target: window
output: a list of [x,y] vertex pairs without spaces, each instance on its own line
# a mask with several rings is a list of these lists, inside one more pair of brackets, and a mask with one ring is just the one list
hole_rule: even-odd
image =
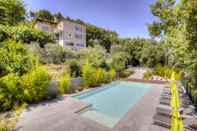
[[78,31],[82,32],[82,28],[78,26],[75,26],[75,30]]
[[75,38],[80,39],[82,39],[82,34],[75,34]]
[[74,43],[70,42],[65,45],[71,46],[74,46]]
[[77,43],[76,46],[80,47],[84,47],[84,44]]
[[49,31],[49,27],[47,26],[42,26],[42,29],[47,32]]

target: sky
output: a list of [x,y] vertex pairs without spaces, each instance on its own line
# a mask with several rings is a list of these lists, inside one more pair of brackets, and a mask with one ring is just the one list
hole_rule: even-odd
[[119,34],[119,36],[124,38],[127,37],[139,37],[150,38],[147,28],[147,24],[152,22],[155,18],[151,13],[150,9],[149,8],[150,4],[154,3],[156,1],[154,0],[24,0],[27,9],[32,11],[36,11],[40,9],[46,9],[53,13],[61,12],[64,16],[68,16],[75,19],[80,19],[84,21],[97,26],[115,31]]

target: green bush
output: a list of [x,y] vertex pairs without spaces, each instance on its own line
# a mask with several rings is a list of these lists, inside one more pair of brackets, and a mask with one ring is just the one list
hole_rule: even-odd
[[129,76],[135,72],[131,69],[126,69],[122,71],[121,71],[119,75],[120,77],[124,78]]
[[24,92],[24,97],[25,101],[30,102],[37,102],[45,98],[46,98],[46,91],[48,87],[50,81],[50,77],[48,73],[42,68],[40,67],[38,67],[34,69],[26,74],[22,76],[21,81],[21,87],[23,88]]
[[61,77],[60,76],[59,87],[61,93],[69,93],[70,89],[70,82],[71,80],[70,73],[69,73],[65,71]]
[[82,67],[82,80],[84,85],[87,86],[91,86],[95,85],[95,81],[93,76],[94,76],[95,71],[95,67],[94,69],[91,64],[88,62],[86,62]]
[[45,72],[41,67],[38,67],[34,69],[26,74],[22,75],[24,76],[19,76],[15,74],[11,73],[1,78],[0,79],[0,111],[5,111],[11,109],[15,106],[20,104],[24,102],[37,102],[46,98],[46,91],[48,87],[50,80],[49,74]]
[[10,74],[7,75],[1,78],[0,79],[0,111],[3,111],[11,109],[17,104],[21,103],[23,100],[23,91],[21,87],[20,86],[19,77],[15,74],[10,73]]
[[57,44],[46,44],[44,48],[45,54],[48,54],[44,56],[43,55],[45,63],[49,63],[48,64],[52,63],[56,64],[60,64],[64,62],[64,49],[61,45]]
[[108,82],[109,82],[115,79],[116,75],[116,71],[113,69],[111,69],[107,72],[105,69],[101,68],[97,68],[93,67],[90,63],[89,65],[89,62],[88,62],[82,66],[82,79],[85,86],[97,86],[103,83]]
[[181,73],[178,69],[174,69],[167,66],[165,66],[157,65],[154,69],[153,74],[164,78],[169,79],[171,78],[172,72],[175,72],[175,78],[176,80],[180,80],[181,78]]
[[0,76],[7,75],[5,74],[12,73],[16,73],[20,75],[21,75],[28,72],[30,70],[35,66],[37,61],[36,57],[35,57],[30,53],[28,51],[24,46],[22,43],[14,41],[9,41],[11,40],[0,43]]
[[153,77],[153,73],[149,71],[147,71],[143,74],[143,78],[147,80],[154,78]]
[[116,73],[115,69],[110,69],[107,73],[107,78],[106,82],[110,82],[116,78]]
[[101,68],[97,68],[94,74],[93,80],[94,79],[95,79],[95,83],[93,84],[97,85],[101,85],[100,84],[105,82],[106,78],[106,71],[105,70]]
[[68,64],[70,68],[71,76],[74,77],[79,77],[81,74],[81,67],[80,62],[76,59],[71,59],[67,61],[66,60],[66,64]]
[[124,53],[120,52],[119,53],[113,54],[110,59],[108,59],[106,63],[108,64],[110,68],[112,68],[116,70],[116,72],[121,72],[125,69],[126,61],[126,57]]

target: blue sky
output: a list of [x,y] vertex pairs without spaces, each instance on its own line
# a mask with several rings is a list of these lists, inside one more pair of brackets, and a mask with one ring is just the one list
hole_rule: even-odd
[[146,24],[150,23],[154,20],[154,16],[151,13],[149,7],[150,4],[154,3],[155,0],[24,0],[27,9],[35,11],[41,9],[46,9],[52,12],[52,13],[61,12],[64,16],[68,16],[75,19],[79,18],[79,19],[97,26],[113,30],[117,32],[120,36],[121,37],[142,37],[149,38],[149,35]]

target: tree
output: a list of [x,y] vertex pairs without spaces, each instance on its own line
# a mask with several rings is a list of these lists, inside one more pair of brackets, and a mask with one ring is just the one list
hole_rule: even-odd
[[[163,38],[168,45],[169,45],[171,54],[170,53],[169,60],[170,62],[172,67],[180,67],[185,71],[191,75],[193,84],[197,87],[197,59],[196,61],[197,55],[197,37],[196,39],[197,31],[197,1],[195,0],[181,0],[178,5],[177,3],[175,6],[175,1],[173,0],[157,0],[156,3],[151,6],[152,13],[159,18],[159,20],[153,24],[149,25],[149,29],[152,35],[153,34],[158,34],[154,32],[162,32],[162,40]],[[157,25],[159,24],[160,26]]]
[[21,0],[0,0],[0,24],[9,25],[15,25],[25,20],[25,15],[26,13],[23,1]]
[[33,17],[35,19],[42,19],[46,20],[54,22],[52,21],[54,21],[54,17],[53,14],[49,13],[51,12],[47,10],[42,9],[44,10],[40,10],[36,12],[31,12],[31,17]]
[[58,22],[65,19],[63,15],[59,12],[56,14],[54,14],[54,17],[56,20]]
[[102,28],[100,28],[90,24],[86,24],[87,38],[87,46],[91,46],[92,47],[96,45],[97,44],[101,45],[102,46],[109,52],[111,47],[114,43],[117,43],[118,39],[118,34],[116,32],[108,30],[106,30]]
[[8,74],[9,73],[15,73],[19,75],[21,75],[28,72],[30,70],[35,67],[37,59],[30,53],[28,51],[24,46],[22,43],[14,41],[6,41],[1,43],[0,44],[0,76],[3,76]]

